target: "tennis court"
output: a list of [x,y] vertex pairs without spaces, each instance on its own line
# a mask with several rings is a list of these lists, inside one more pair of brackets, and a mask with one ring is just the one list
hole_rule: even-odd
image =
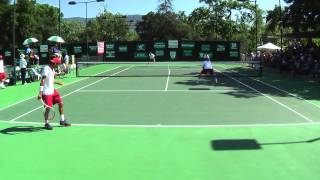
[[[66,116],[75,126],[68,128],[55,127],[53,131],[42,130],[42,107],[35,98],[30,99],[6,108],[1,109],[1,126],[0,143],[5,145],[0,150],[2,163],[0,169],[5,170],[0,177],[15,179],[24,176],[34,179],[81,179],[105,177],[111,179],[221,179],[268,179],[276,177],[286,179],[318,179],[320,170],[316,163],[320,160],[317,153],[320,149],[319,141],[319,125],[320,109],[318,88],[310,85],[309,92],[300,92],[301,82],[292,82],[288,79],[272,74],[266,74],[262,77],[252,77],[244,74],[246,70],[238,70],[238,65],[218,63],[214,66],[219,74],[217,84],[212,77],[198,77],[201,65],[192,64],[190,69],[176,74],[177,64],[148,64],[138,68],[135,64],[120,64],[115,63],[84,67],[79,81],[59,89],[65,104]],[[19,167],[19,174],[14,174],[12,167]],[[74,172],[64,172],[65,165]],[[188,66],[179,66],[178,70],[181,71]],[[55,122],[58,122],[59,115],[55,115]],[[310,84],[303,84],[306,88]]]

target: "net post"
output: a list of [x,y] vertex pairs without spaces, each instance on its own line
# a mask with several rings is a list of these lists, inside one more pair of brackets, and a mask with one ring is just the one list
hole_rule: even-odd
[[76,64],[76,77],[79,77],[79,72],[78,68],[79,68],[78,64],[77,60],[75,66]]

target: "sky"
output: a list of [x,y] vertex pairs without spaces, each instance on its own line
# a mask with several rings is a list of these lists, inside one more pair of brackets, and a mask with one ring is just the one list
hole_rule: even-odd
[[[134,15],[138,14],[140,15],[144,15],[151,11],[156,11],[158,4],[158,0],[105,0],[105,2],[99,2],[101,3],[96,2],[88,3],[88,17],[94,17],[96,16],[105,9],[113,13],[119,13],[123,15]],[[61,6],[61,10],[65,18],[76,17],[85,17],[85,4],[81,4],[71,5],[68,4],[69,0],[60,0]],[[187,15],[192,12],[194,9],[206,5],[198,2],[200,0],[173,0],[174,11],[178,12],[179,11],[185,11]],[[278,0],[256,0],[259,7],[265,10],[269,10],[274,8],[279,2]],[[38,3],[45,3],[54,6],[59,7],[59,0],[37,0]],[[286,4],[281,0],[282,6]],[[77,2],[81,2],[83,0],[76,0]]]

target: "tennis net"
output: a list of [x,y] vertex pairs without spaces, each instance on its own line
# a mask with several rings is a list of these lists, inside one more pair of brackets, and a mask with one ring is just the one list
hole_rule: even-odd
[[[165,76],[199,76],[200,72],[202,69],[202,61],[193,61],[191,62],[149,62],[84,62],[77,62],[77,76],[80,77],[142,77]],[[212,61],[215,74],[222,77],[230,76],[235,77],[256,77],[261,75],[262,71],[261,65],[259,61]]]

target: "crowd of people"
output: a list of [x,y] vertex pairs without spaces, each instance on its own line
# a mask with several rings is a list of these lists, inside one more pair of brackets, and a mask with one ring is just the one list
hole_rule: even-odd
[[[22,53],[20,51],[17,59],[17,63],[15,68],[16,80],[21,80],[21,85],[25,85],[31,82],[40,80],[41,78],[41,72],[42,68],[40,65],[40,59],[39,57],[31,47],[27,45]],[[69,69],[70,58],[67,52],[61,52],[57,43],[49,50],[49,57],[58,57],[62,60],[62,64],[55,70],[58,72],[58,75],[64,77],[64,75],[69,73]],[[10,78],[12,79],[13,68],[12,68],[8,70],[4,64],[3,56],[0,53],[0,88],[4,89],[10,82]]]
[[258,53],[257,57],[252,58],[254,59],[259,58],[263,63],[264,67],[268,67],[279,70],[280,73],[288,72],[294,76],[309,76],[312,78],[320,79],[320,48],[314,45],[304,46],[299,43],[295,44],[287,47],[285,51],[267,51],[263,53]]

